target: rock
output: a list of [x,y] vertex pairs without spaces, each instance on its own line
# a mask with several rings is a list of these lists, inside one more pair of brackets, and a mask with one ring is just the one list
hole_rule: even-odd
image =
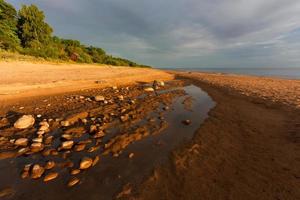
[[154,92],[154,88],[150,87],[146,87],[148,88],[144,88],[144,91],[149,92]]
[[71,125],[69,121],[61,121],[61,126],[66,127],[70,126]]
[[32,143],[30,147],[31,151],[34,152],[39,152],[43,150],[44,149],[44,145],[41,143]]
[[99,156],[96,156],[93,161],[92,166],[94,166],[99,162],[100,158]]
[[90,153],[94,152],[100,149],[100,146],[93,146],[95,147],[90,147],[87,151]]
[[20,146],[25,147],[28,145],[28,139],[26,138],[20,138],[16,140],[15,139],[14,143],[16,146]]
[[127,114],[125,115],[120,117],[120,120],[123,122],[125,122],[129,120],[129,115]]
[[86,145],[84,144],[77,144],[76,146],[75,144],[74,150],[78,152],[83,151],[85,149]]
[[81,160],[79,169],[85,170],[86,169],[90,168],[91,167],[93,163],[93,159],[92,159],[88,157],[85,157]]
[[48,132],[49,131],[49,127],[48,127],[44,125],[40,127],[39,130],[40,131]]
[[18,154],[21,155],[26,153],[31,149],[27,147],[24,148],[22,148],[18,150]]
[[33,141],[31,142],[38,143],[42,143],[43,142],[43,138],[35,138],[31,140]]
[[191,120],[184,120],[182,123],[186,125],[190,125],[192,123]]
[[101,101],[105,101],[105,97],[100,95],[98,95],[94,97],[95,101],[100,102]]
[[70,174],[72,175],[76,175],[80,173],[81,171],[78,169],[75,169],[71,170]]
[[73,141],[66,141],[62,143],[61,146],[62,149],[71,149],[73,147],[74,143]]
[[55,162],[53,161],[48,161],[45,166],[45,169],[49,170],[55,167]]
[[53,136],[49,136],[45,138],[45,144],[48,145],[52,143],[54,137]]
[[134,157],[134,153],[130,153],[128,156],[130,159]]
[[22,117],[17,120],[14,124],[14,127],[18,129],[25,129],[33,126],[35,122],[35,120],[33,116],[31,115],[23,115]]
[[118,98],[121,102],[122,101],[124,100],[124,96],[123,95],[119,95]]
[[45,170],[43,167],[38,164],[36,164],[32,167],[31,174],[31,178],[36,179],[40,178],[43,174]]
[[31,166],[31,164],[27,164],[27,166],[26,164],[21,175],[22,178],[24,179],[29,177],[29,173]]
[[37,118],[41,118],[42,116],[43,115],[39,114],[38,113]]
[[37,133],[37,135],[41,136],[45,134],[45,131],[39,130]]
[[92,133],[96,132],[98,128],[97,127],[96,125],[91,125],[90,128],[90,133]]
[[79,183],[80,181],[78,178],[74,177],[68,182],[67,186],[70,187],[72,187]]
[[162,81],[158,81],[159,86],[164,87],[165,85],[166,84]]
[[39,123],[40,126],[44,126],[48,128],[50,127],[49,123],[47,121],[43,121]]
[[81,119],[82,123],[86,124],[88,121],[88,120],[84,118],[85,119]]
[[60,137],[66,140],[70,140],[74,137],[72,135],[68,134],[64,134]]
[[105,136],[105,133],[102,131],[98,131],[97,133],[93,135],[93,138],[98,139],[96,138],[101,138]]
[[117,86],[113,86],[112,88],[113,90],[117,90]]
[[66,168],[70,168],[74,167],[74,163],[71,161],[65,161],[67,162],[63,163],[63,167]]
[[52,180],[58,177],[59,174],[56,172],[51,172],[45,176],[44,181],[45,182],[51,181]]
[[171,109],[167,106],[166,106],[162,109],[164,110],[166,110],[164,111]]
[[16,139],[10,139],[9,142],[13,144],[15,143]]

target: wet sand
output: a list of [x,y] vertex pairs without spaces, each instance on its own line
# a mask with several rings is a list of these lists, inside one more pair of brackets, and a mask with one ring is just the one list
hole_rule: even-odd
[[[167,82],[155,92],[145,92],[145,88],[152,86],[152,82],[146,83],[122,84],[117,88],[103,88],[101,84],[95,89],[87,89],[79,91],[71,91],[60,94],[29,98],[2,104],[0,111],[1,121],[0,132],[1,136],[0,167],[1,171],[0,196],[6,199],[210,199],[300,199],[300,145],[300,113],[298,105],[299,81],[286,81],[278,79],[243,76],[229,76],[217,74],[187,73],[182,72],[169,75],[171,77],[175,75],[176,80]],[[86,141],[88,146],[82,151],[76,153],[73,146],[71,150],[58,150],[56,154],[48,156],[44,150],[33,154],[29,151],[23,155],[6,153],[20,150],[9,140],[21,137],[34,138],[39,127],[38,123],[46,118],[50,125],[51,131],[42,137],[54,136],[54,141],[48,148],[58,149],[62,142],[61,134],[72,133],[75,144]],[[38,180],[28,178],[22,179],[20,175],[25,164],[39,164],[43,167],[49,159],[57,163],[56,167],[47,172]],[[12,128],[14,122],[24,114],[33,114],[36,118],[35,127],[22,131]],[[94,160],[100,155],[100,162],[77,175],[70,175],[71,169],[78,169],[80,161],[85,155]],[[59,177],[48,183],[43,183],[44,175],[54,171],[59,173]],[[78,177],[79,183],[70,189],[66,186],[71,177]],[[109,100],[107,104],[95,101],[94,95],[102,95]],[[71,126],[64,127],[60,124],[65,120],[74,121]],[[100,132],[99,139],[91,129],[94,124]],[[37,118],[40,113],[43,117]]]

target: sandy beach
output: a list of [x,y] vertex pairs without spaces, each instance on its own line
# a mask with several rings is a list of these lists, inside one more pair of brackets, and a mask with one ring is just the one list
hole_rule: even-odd
[[[0,89],[1,93],[0,120],[0,162],[1,170],[0,197],[7,199],[32,199],[38,196],[44,199],[100,199],[272,199],[300,199],[299,183],[300,171],[300,139],[300,81],[246,76],[191,72],[174,72],[149,69],[83,65],[34,64],[17,62],[2,63],[0,65]],[[35,124],[23,130],[14,127],[14,123],[24,114],[34,116]],[[37,137],[37,133],[46,122],[48,130]],[[46,164],[50,161],[56,162],[55,167],[46,170]],[[21,138],[29,142],[19,147],[16,141]],[[159,86],[154,90],[153,80],[158,80]],[[39,165],[38,173],[33,171],[33,165]],[[89,165],[87,169],[82,168],[83,160]],[[70,147],[63,147],[64,142],[73,143]],[[45,183],[46,177],[55,179],[49,183]],[[38,143],[41,148],[32,147],[32,143]],[[41,175],[36,179],[32,179],[33,175]],[[56,194],[57,189],[64,192]]]

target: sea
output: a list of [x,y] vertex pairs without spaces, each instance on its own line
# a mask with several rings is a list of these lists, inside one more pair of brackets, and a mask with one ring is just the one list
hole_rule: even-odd
[[298,68],[164,68],[166,71],[166,69],[184,71],[189,71],[206,72],[223,73],[228,74],[249,75],[259,76],[268,77],[274,77],[286,79],[300,79],[300,67]]

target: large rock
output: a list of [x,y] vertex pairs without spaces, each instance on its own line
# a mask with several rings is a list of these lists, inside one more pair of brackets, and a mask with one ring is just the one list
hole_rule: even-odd
[[26,138],[21,138],[17,139],[14,143],[17,147],[18,146],[26,147],[28,144],[28,139]]
[[38,164],[36,164],[32,167],[31,174],[31,178],[36,179],[40,178],[43,174],[45,170],[43,167]]
[[22,117],[17,120],[14,124],[14,127],[18,129],[25,129],[33,126],[35,122],[35,120],[33,116],[31,115],[23,115]]
[[87,169],[91,167],[93,163],[93,159],[92,159],[88,157],[84,157],[81,161],[80,163],[80,167],[78,168],[83,169]]

